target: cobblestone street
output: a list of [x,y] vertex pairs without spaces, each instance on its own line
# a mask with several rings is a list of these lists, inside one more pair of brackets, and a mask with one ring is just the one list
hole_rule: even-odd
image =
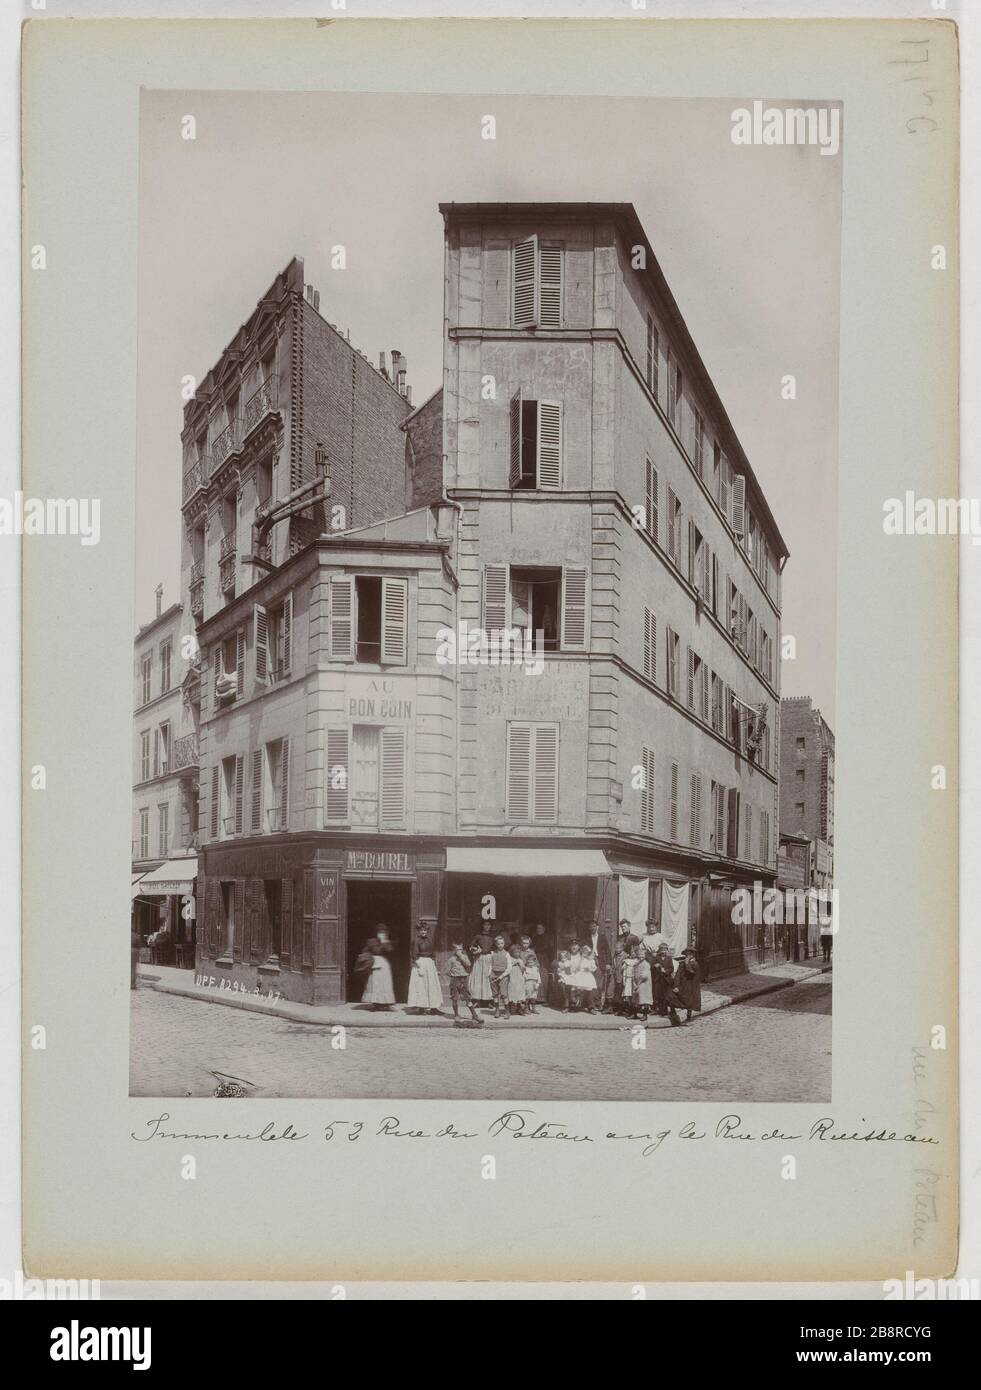
[[131,1095],[208,1097],[215,1090],[214,1070],[250,1082],[249,1096],[324,1098],[570,1099],[750,1101],[822,1101],[831,1096],[831,977],[818,976],[782,990],[726,1008],[674,1029],[663,1018],[650,1021],[644,1050],[632,1048],[630,1029],[523,1029],[521,1020],[496,1028],[348,1028],[345,1050],[331,1048],[331,1030],[155,991],[142,985],[131,997]]

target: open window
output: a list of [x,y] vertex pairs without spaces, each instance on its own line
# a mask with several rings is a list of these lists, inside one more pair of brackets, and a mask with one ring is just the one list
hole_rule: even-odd
[[537,634],[541,632],[543,651],[585,651],[587,646],[588,575],[585,568],[517,566],[490,564],[484,567],[482,628],[488,636],[505,630],[531,634],[532,640],[537,643]]
[[513,489],[557,489],[561,486],[562,464],[562,403],[523,398],[520,389],[510,399],[510,449],[509,486]]
[[369,664],[406,665],[408,640],[408,581],[404,578],[359,575],[355,576],[337,576],[330,581],[330,627],[329,650],[331,659]]

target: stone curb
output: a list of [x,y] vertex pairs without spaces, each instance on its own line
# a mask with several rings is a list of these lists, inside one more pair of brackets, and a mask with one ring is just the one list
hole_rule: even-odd
[[[188,988],[172,985],[149,973],[141,973],[140,978],[158,992],[254,1012],[313,1027],[448,1028],[455,1028],[452,1016],[435,1017],[418,1015],[365,1013],[353,1020],[349,1015],[323,1017],[319,1008],[313,1018],[311,1007],[288,1002],[268,1003],[259,997],[202,988]],[[805,968],[798,976],[776,978],[737,995],[728,996],[715,993],[708,985],[702,988],[713,998],[692,1021],[725,1008],[787,988],[831,971],[832,965],[823,963],[812,968]],[[595,1015],[587,1022],[579,1017],[547,1017],[543,1015],[510,1020],[507,1026],[519,1027],[523,1030],[583,1028],[598,1030],[622,1030],[632,1026],[631,1021],[618,1015]],[[648,1021],[648,1028],[672,1027],[668,1020],[653,1015]],[[487,1016],[483,1021],[484,1028],[501,1029],[505,1025]]]

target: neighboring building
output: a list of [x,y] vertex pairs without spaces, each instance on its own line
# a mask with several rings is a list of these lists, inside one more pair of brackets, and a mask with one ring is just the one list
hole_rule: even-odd
[[162,585],[157,591],[156,617],[137,631],[134,647],[134,743],[132,872],[133,924],[144,940],[152,933],[166,930],[169,939],[158,951],[159,962],[192,967],[194,962],[193,892],[196,871],[197,799],[197,740],[191,712],[182,696],[181,677],[186,664],[182,657],[182,637],[186,634],[181,603],[162,609]]
[[708,971],[736,968],[774,946],[731,922],[731,889],[775,876],[781,572],[787,549],[631,204],[446,205],[444,408],[446,492],[462,509],[455,560],[459,619],[492,631],[513,626],[545,630],[545,674],[482,667],[460,671],[458,796],[460,845],[448,849],[447,921],[466,931],[491,893],[501,925],[543,926],[548,951],[598,918],[611,938],[623,914],[638,928],[653,918],[678,946],[694,940]]
[[[782,701],[780,759],[780,831],[804,835],[813,842],[823,842],[833,850],[834,840],[834,735],[819,711],[812,707],[811,697],[786,697]],[[831,868],[822,855],[822,871],[830,874]]]
[[[731,922],[731,888],[776,877],[780,579],[787,550],[631,205],[445,205],[445,387],[412,412],[400,353],[377,371],[321,318],[297,260],[279,277],[185,408],[184,579],[203,654],[196,694],[201,747],[201,969],[313,1003],[356,997],[352,966],[361,943],[384,921],[396,939],[395,986],[404,990],[411,935],[421,920],[433,927],[440,952],[491,918],[501,931],[529,930],[547,962],[565,936],[599,923],[612,941],[620,917],[659,923],[678,948],[692,940],[713,974],[774,952],[774,942]],[[541,634],[543,670],[447,660],[446,637],[477,628],[477,654],[509,635]]]

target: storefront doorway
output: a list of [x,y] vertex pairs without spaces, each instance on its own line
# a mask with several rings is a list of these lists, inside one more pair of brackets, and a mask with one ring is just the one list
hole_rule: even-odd
[[406,1002],[410,964],[412,883],[406,882],[377,880],[363,881],[348,879],[346,883],[346,1000],[359,1001],[364,991],[365,979],[354,974],[354,965],[365,941],[375,935],[380,924],[386,925],[393,949],[389,959],[392,970],[395,996],[398,1002]]

